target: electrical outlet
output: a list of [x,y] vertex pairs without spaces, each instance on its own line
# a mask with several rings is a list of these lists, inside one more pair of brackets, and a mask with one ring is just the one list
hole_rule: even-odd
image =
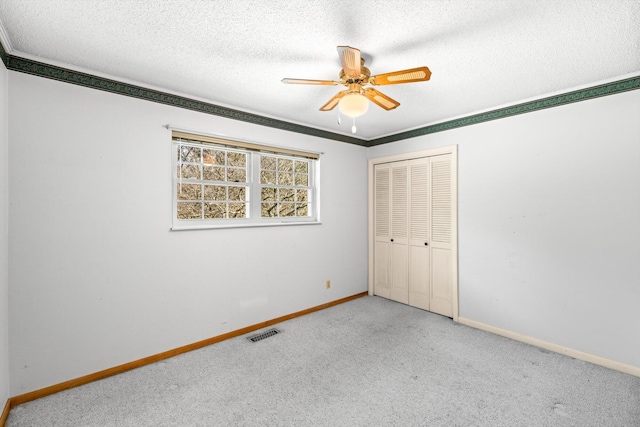
[[326,289],[330,289],[331,285],[331,280],[327,280],[326,283]]

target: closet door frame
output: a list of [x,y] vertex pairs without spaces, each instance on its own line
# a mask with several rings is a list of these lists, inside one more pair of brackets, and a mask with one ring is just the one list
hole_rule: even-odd
[[453,293],[452,297],[453,309],[453,320],[458,323],[459,311],[458,284],[458,219],[457,210],[458,206],[457,189],[457,145],[449,146],[377,158],[369,159],[368,166],[368,295],[374,295],[374,246],[375,242],[374,225],[374,167],[378,164],[409,160],[446,154],[451,154],[451,169],[452,179],[451,184],[452,212],[451,247],[453,261],[452,266]]

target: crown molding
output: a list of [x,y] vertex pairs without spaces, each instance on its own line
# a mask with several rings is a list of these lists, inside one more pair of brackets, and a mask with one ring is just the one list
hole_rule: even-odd
[[8,35],[1,20],[0,22],[0,57],[6,68],[7,59],[7,55],[13,51],[13,49]]
[[0,58],[4,64],[5,68],[9,68],[7,66],[8,59],[8,55],[4,47],[4,41],[1,34],[3,30],[1,24],[0,25]]
[[513,116],[629,91],[640,89],[640,76],[635,76],[550,96],[505,107],[470,115],[370,140],[361,139],[328,131],[234,109],[198,100],[191,98],[91,74],[14,55],[6,52],[2,43],[0,43],[0,56],[7,69],[77,85],[181,108],[230,119],[292,132],[368,147],[394,142]]

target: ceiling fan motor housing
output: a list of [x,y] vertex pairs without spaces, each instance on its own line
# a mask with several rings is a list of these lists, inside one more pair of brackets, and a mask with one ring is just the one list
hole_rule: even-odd
[[370,70],[364,66],[364,61],[362,58],[361,63],[361,74],[358,76],[347,76],[343,70],[340,71],[339,79],[340,83],[346,86],[350,86],[350,93],[351,91],[351,84],[357,84],[363,86],[369,83],[369,79],[371,74]]

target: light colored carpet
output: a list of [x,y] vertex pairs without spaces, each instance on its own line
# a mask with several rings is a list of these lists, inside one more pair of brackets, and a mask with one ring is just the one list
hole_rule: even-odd
[[454,323],[450,319],[377,297],[366,297],[276,325],[283,333],[255,343],[240,337],[16,407],[10,413],[6,427],[39,426],[467,426],[517,426],[640,427],[640,378],[614,371]]

